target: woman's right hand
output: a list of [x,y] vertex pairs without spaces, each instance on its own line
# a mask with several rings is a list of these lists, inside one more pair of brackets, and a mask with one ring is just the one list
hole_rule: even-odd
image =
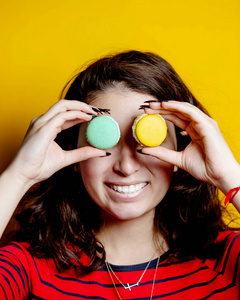
[[92,118],[91,114],[97,115],[88,104],[74,100],[60,100],[54,105],[44,114],[32,120],[31,124],[20,148],[9,167],[12,173],[16,176],[29,187],[36,183],[44,180],[50,177],[54,173],[62,168],[74,163],[94,157],[107,155],[105,151],[89,146],[67,151],[62,150],[60,146],[54,141],[58,133],[77,124],[91,120]]

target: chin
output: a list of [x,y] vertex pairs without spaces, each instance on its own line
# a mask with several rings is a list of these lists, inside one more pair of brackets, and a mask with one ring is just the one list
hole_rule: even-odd
[[[134,209],[129,208],[127,209],[126,209],[110,211],[106,212],[109,214],[114,218],[121,221],[125,221],[137,219],[143,217],[148,214],[151,213],[152,209],[150,210],[146,210]],[[154,212],[153,213],[154,215]]]

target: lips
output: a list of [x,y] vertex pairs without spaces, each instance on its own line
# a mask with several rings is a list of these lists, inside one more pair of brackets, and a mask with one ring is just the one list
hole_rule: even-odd
[[111,184],[107,184],[110,188],[119,193],[124,194],[128,194],[135,193],[143,189],[148,183],[149,182],[141,182],[141,183],[129,185],[119,185]]

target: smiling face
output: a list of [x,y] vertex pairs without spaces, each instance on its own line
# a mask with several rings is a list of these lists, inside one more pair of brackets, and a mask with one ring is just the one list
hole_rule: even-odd
[[[152,96],[143,94],[122,88],[112,88],[100,93],[89,103],[97,107],[110,109],[111,117],[115,119],[119,125],[121,134],[120,140],[117,145],[107,150],[112,155],[105,157],[92,158],[79,163],[81,175],[86,189],[90,196],[103,211],[105,216],[110,215],[120,220],[128,220],[141,217],[146,214],[150,214],[154,215],[155,208],[165,195],[168,190],[171,181],[173,170],[173,166],[150,156],[139,153],[135,150],[142,148],[132,136],[132,125],[135,118],[142,112],[138,108],[147,100],[155,98]],[[168,134],[162,146],[171,149],[176,149],[176,140],[174,124],[167,122],[168,128]],[[85,133],[87,124],[82,124],[80,128],[78,146],[81,147],[88,144],[85,137]]]

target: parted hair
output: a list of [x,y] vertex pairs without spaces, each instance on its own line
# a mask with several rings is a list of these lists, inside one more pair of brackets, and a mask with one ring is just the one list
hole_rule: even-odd
[[[89,196],[82,182],[81,175],[72,165],[59,171],[48,179],[32,187],[24,197],[20,203],[16,217],[20,227],[16,235],[16,240],[29,242],[29,249],[33,255],[43,258],[53,258],[61,270],[72,268],[81,273],[87,273],[98,269],[105,262],[105,251],[103,245],[96,239],[95,234],[101,226],[101,214],[99,208]],[[215,259],[221,254],[225,243],[217,243],[216,239],[220,231],[228,229],[222,218],[222,210],[216,188],[211,184],[197,180],[184,170],[179,169],[174,175],[168,192],[155,209],[154,229],[163,235],[169,247],[169,259],[184,261],[196,257],[204,259],[209,258]],[[72,77],[62,91],[61,98],[88,102],[100,92],[105,92],[108,88],[121,84],[128,89],[156,97],[159,101],[172,99],[193,104],[201,110],[208,114],[187,87],[171,65],[162,58],[153,53],[136,51],[127,51],[104,57],[95,61]],[[62,132],[57,136],[56,141],[64,150],[69,150],[77,147],[79,124]],[[189,136],[181,135],[181,130],[175,126],[177,139],[178,151],[182,151],[190,142]],[[81,259],[84,253],[91,259],[86,263]]]

